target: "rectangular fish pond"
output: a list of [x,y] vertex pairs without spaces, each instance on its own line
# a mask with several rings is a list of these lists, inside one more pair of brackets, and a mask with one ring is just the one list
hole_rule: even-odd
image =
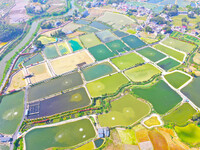
[[78,86],[82,84],[83,82],[81,77],[79,73],[78,72],[74,72],[76,73],[73,73],[63,76],[53,79],[52,79],[47,82],[43,83],[33,86],[29,89],[28,97],[28,101],[30,102],[35,100],[38,99],[48,96],[55,93],[60,92],[63,90],[64,90]]
[[[28,119],[40,118],[41,117],[49,116],[76,109],[89,105],[91,101],[86,92],[85,88],[82,88],[75,90],[59,95],[42,101],[33,103],[29,106],[29,112],[30,115],[28,117]],[[33,109],[32,106],[35,107],[37,104],[38,108],[38,109],[36,108]],[[37,109],[37,112],[38,112],[39,109],[39,113],[36,113],[36,115],[34,109]],[[34,111],[32,112],[30,111],[31,108]],[[34,113],[35,114],[31,115],[30,113]]]
[[93,80],[100,77],[116,72],[118,71],[109,63],[107,62],[104,63],[98,64],[97,65],[86,68],[85,67],[82,71],[86,80],[88,81]]

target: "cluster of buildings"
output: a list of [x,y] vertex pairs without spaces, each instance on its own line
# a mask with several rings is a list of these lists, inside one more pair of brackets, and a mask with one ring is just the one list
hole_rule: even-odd
[[0,135],[0,143],[5,143],[12,142],[12,138],[5,136],[1,134]]
[[125,12],[127,12],[132,10],[136,10],[137,11],[132,11],[132,15],[139,16],[143,16],[148,15],[152,13],[152,12],[153,11],[148,8],[146,8],[142,6],[136,6],[131,4],[125,3],[118,3],[120,4],[113,3],[112,6],[113,7],[117,9],[117,10],[121,10]]
[[98,128],[98,134],[100,138],[109,137],[110,135],[110,129],[107,127],[103,128]]

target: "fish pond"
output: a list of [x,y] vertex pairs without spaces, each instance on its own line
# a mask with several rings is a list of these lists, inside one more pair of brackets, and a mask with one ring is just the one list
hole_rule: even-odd
[[[30,115],[29,114],[28,119],[40,118],[41,117],[49,116],[72,110],[76,109],[89,105],[91,101],[90,100],[84,88],[80,88],[80,89],[75,90],[56,96],[39,102],[39,105],[38,102],[36,102],[31,104],[29,107],[29,112],[34,113],[32,114],[34,115]],[[39,113],[35,114],[35,110],[34,109],[37,109],[37,112],[39,111]],[[38,110],[36,107],[37,104],[38,108]],[[32,112],[30,110],[31,108],[32,110]]]
[[9,134],[13,134],[16,130],[23,116],[24,106],[24,92],[21,91],[21,92],[16,93],[2,97],[1,96],[0,103],[0,133]]
[[36,129],[32,130],[25,135],[25,139],[26,149],[29,150],[42,150],[53,147],[70,147],[78,144],[93,138],[96,136],[96,133],[92,124],[89,119],[83,119],[81,120],[80,120],[68,123],[61,125],[51,127],[41,128]]
[[135,88],[131,90],[135,93],[134,94],[148,101],[152,104],[154,108],[158,113],[163,114],[167,112],[179,103],[182,99],[179,94],[174,91],[162,80],[160,80],[160,81],[153,85],[153,86],[146,88]]
[[33,86],[29,89],[28,100],[30,102],[35,100],[38,99],[48,96],[55,93],[60,92],[63,90],[64,90],[78,86],[82,84],[83,82],[79,73],[78,72],[74,72],[76,73],[73,73],[66,75],[53,79],[52,79],[47,82],[43,83]]
[[100,77],[116,72],[118,71],[109,63],[107,62],[99,64],[98,64],[94,66],[83,69],[82,71],[86,80],[88,81],[93,80]]
[[193,79],[193,81],[188,85],[181,90],[181,92],[189,98],[193,103],[199,107],[200,107],[200,99],[199,101],[200,95],[200,91],[199,93],[200,85],[200,77],[196,77],[198,78]]

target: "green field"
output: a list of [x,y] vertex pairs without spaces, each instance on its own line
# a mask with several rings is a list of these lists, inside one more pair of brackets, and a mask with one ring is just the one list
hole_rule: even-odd
[[124,84],[128,83],[128,79],[122,74],[121,73],[117,73],[111,76],[105,77],[95,81],[91,82],[86,85],[90,94],[91,94],[91,97],[95,97],[102,96],[104,94],[109,93],[113,93],[117,91],[119,87],[123,85]]
[[23,116],[24,106],[24,92],[20,91],[22,92],[20,92],[2,97],[0,97],[0,102],[1,100],[0,107],[0,133],[9,134],[14,134]]
[[184,142],[192,146],[199,145],[200,143],[200,127],[199,127],[194,124],[190,124],[184,127],[180,127],[176,126],[175,129],[176,133],[177,133],[179,138]]
[[67,54],[71,52],[70,51],[65,42],[60,42],[62,43],[58,43],[57,45],[59,52],[60,50],[61,55]]
[[162,59],[166,57],[166,55],[165,55],[162,53],[161,53],[154,49],[150,47],[146,48],[145,48],[141,50],[137,51],[139,53],[144,56],[150,60],[154,62],[158,62],[157,61]]
[[101,44],[100,40],[96,37],[94,33],[89,33],[91,34],[85,34],[87,35],[80,36],[80,39],[85,47],[88,48]]
[[192,117],[196,112],[196,111],[189,103],[185,103],[179,107],[162,118],[164,120],[165,124],[172,123],[174,123],[179,126],[183,126],[186,125],[187,121],[192,118]]
[[117,37],[112,34],[109,30],[103,30],[105,31],[96,32],[97,37],[104,43],[109,42],[115,40],[117,40]]
[[73,51],[75,51],[83,49],[82,45],[78,38],[75,38],[69,41],[68,42]]
[[162,80],[159,81],[159,82],[152,86],[147,88],[136,88],[132,89],[133,92],[140,97],[148,101],[152,104],[154,108],[158,113],[163,114],[167,112],[180,102],[181,102],[182,98],[174,91]]
[[135,53],[132,53],[118,57],[115,58],[111,60],[117,67],[121,70],[127,69],[138,64],[140,64],[144,63],[144,62],[143,58],[138,55]]
[[97,61],[103,60],[108,58],[114,56],[114,53],[109,50],[105,45],[101,44],[96,46],[95,46],[88,49],[89,51],[94,57]]
[[41,36],[37,39],[43,43],[41,44],[45,44],[44,45],[56,42],[56,39],[51,37],[43,36]]
[[168,38],[162,42],[164,44],[171,47],[184,52],[189,53],[195,48],[195,45],[188,43],[178,40],[172,38]]
[[179,52],[164,46],[159,44],[158,44],[154,46],[155,48],[169,55],[170,56],[171,56],[180,61],[183,61],[185,56],[183,53]]
[[178,72],[175,72],[168,74],[164,76],[167,81],[175,88],[178,89],[180,87],[190,79],[190,76],[188,76],[182,73],[177,71]]
[[114,52],[119,51],[125,51],[122,49],[126,47],[126,46],[123,42],[119,40],[117,40],[113,41],[105,44]]
[[35,55],[29,59],[25,61],[24,61],[23,65],[25,66],[29,66],[29,65],[37,63],[43,61],[44,59],[41,54],[37,54]]
[[58,57],[59,57],[59,55],[57,51],[55,46],[53,45],[48,45],[50,46],[46,46],[44,50],[44,53],[48,59],[52,59]]
[[152,65],[150,64],[144,64],[144,65],[133,68],[129,70],[127,70],[124,72],[126,76],[132,80],[132,81],[136,82],[140,82],[147,81],[155,75],[160,74],[161,72],[161,71]]
[[42,150],[53,147],[70,147],[78,144],[88,140],[94,138],[96,134],[93,126],[89,119],[83,119],[81,120],[80,120],[68,123],[61,125],[51,127],[41,128],[35,129],[29,132],[25,135],[25,139],[26,149],[29,150]]
[[77,72],[76,72],[63,76],[50,80],[47,82],[36,85],[29,88],[28,100],[29,102],[33,101],[37,99],[43,98],[43,97],[51,95],[58,92],[81,85],[83,82],[81,78],[81,75]]
[[157,64],[159,66],[166,71],[167,71],[179,65],[180,65],[180,63],[171,58],[168,58],[162,61]]
[[121,98],[111,103],[112,107],[110,112],[106,114],[100,115],[98,117],[100,125],[104,127],[110,127],[123,125],[121,126],[127,126],[132,124],[139,120],[147,115],[150,111],[151,110],[149,105],[145,103],[138,100],[137,99],[137,98],[131,95],[126,95]]
[[193,103],[199,107],[200,107],[200,99],[199,101],[200,95],[200,91],[199,93],[200,85],[200,77],[196,77],[198,78],[194,78],[192,82],[181,90],[182,93],[190,99]]
[[128,46],[134,49],[141,47],[146,45],[144,42],[135,36],[134,35],[130,35],[126,37],[123,37],[122,40],[128,45],[130,45]]
[[85,67],[82,71],[86,80],[88,81],[93,80],[100,77],[116,72],[118,71],[109,63],[107,62],[103,62],[105,63],[97,64],[97,65],[86,68]]

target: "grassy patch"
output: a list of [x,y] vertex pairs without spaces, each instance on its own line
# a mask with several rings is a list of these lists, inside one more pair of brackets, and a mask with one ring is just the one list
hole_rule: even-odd
[[118,88],[124,84],[128,83],[128,79],[120,73],[118,73],[114,74],[114,75],[103,78],[100,79],[89,83],[86,85],[88,89],[88,90],[92,97],[97,97],[107,93],[114,93]]
[[199,127],[194,124],[190,124],[184,127],[180,127],[176,126],[175,129],[176,133],[177,133],[179,138],[184,142],[192,146],[199,145],[200,143],[200,127]]
[[117,40],[117,36],[116,38],[109,30],[105,30],[103,31],[97,32],[96,34],[99,39],[104,43],[109,42],[115,40]]
[[127,144],[134,145],[137,143],[136,140],[135,131],[132,129],[130,129],[122,130],[119,129],[117,130],[121,139],[123,144]]
[[157,116],[152,116],[152,117],[145,121],[144,122],[145,125],[149,127],[157,125],[160,125],[161,124],[160,121],[159,121]]
[[168,74],[164,76],[167,81],[175,88],[178,89],[180,87],[190,79],[190,77],[180,72],[175,72]]
[[183,99],[174,91],[162,80],[161,79],[158,83],[150,87],[146,88],[138,88],[132,89],[133,92],[140,97],[148,101],[152,104],[154,108],[158,113],[163,114],[167,112],[180,102]]
[[138,55],[135,53],[129,53],[131,54],[120,56],[121,57],[117,57],[111,60],[117,67],[121,70],[127,69],[138,64],[140,64],[144,63],[144,62],[143,58]]
[[192,118],[192,117],[196,112],[196,111],[189,103],[185,103],[179,107],[171,112],[165,116],[164,115],[163,119],[166,124],[170,123],[174,123],[179,126],[182,126],[186,124],[188,120]]
[[132,81],[136,82],[140,82],[147,81],[152,77],[157,74],[160,74],[161,72],[161,71],[152,65],[150,64],[144,64],[144,65],[133,68],[129,70],[126,70],[125,73]]
[[106,114],[100,115],[98,117],[100,125],[105,127],[107,126],[109,127],[121,125],[123,126],[127,126],[132,124],[137,121],[143,117],[144,117],[149,114],[150,109],[149,105],[145,103],[138,100],[137,99],[137,98],[131,95],[127,95],[111,103],[111,105],[112,107],[110,112]]
[[45,44],[44,45],[56,42],[56,39],[51,37],[43,36],[41,36],[37,39],[43,43],[41,44]]
[[76,150],[94,150],[95,148],[94,147],[94,143],[92,142],[90,142],[80,147],[75,149]]

